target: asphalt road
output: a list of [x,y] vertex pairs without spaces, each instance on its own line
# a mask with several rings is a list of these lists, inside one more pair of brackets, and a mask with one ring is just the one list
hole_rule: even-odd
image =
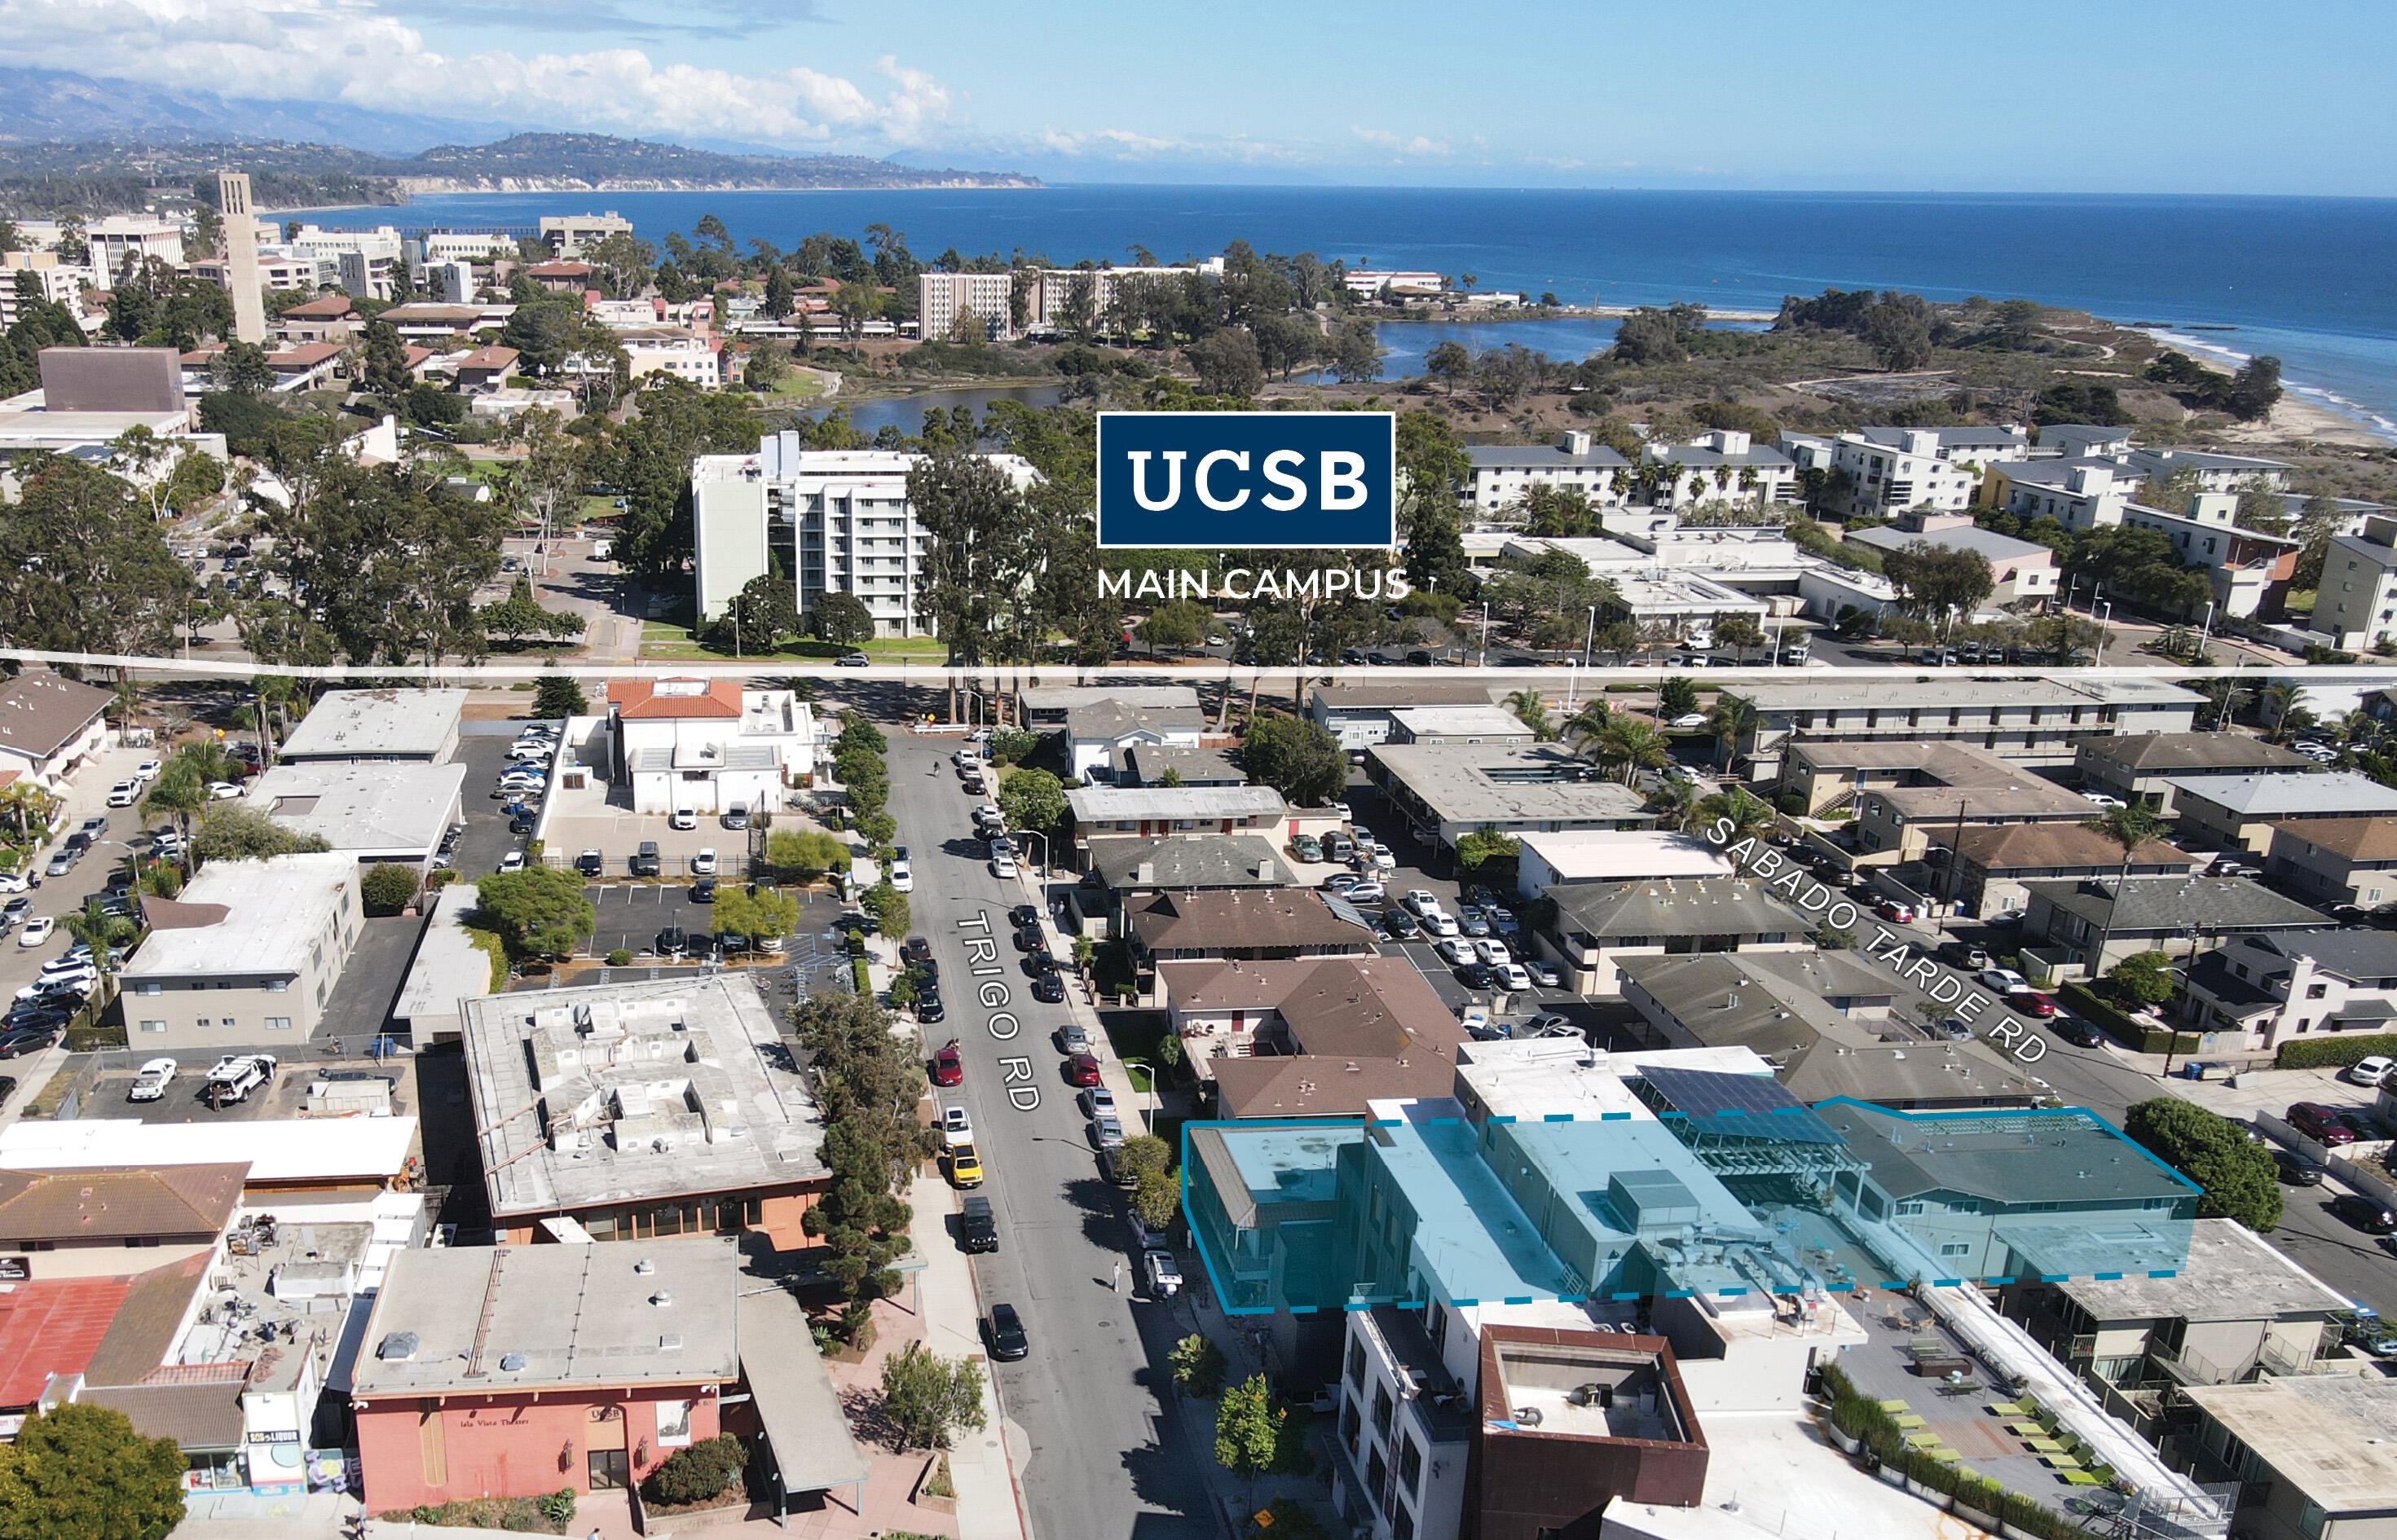
[[[892,810],[916,865],[915,933],[929,936],[941,969],[949,1016],[927,1033],[929,1050],[954,1033],[967,1066],[962,1087],[933,1091],[943,1106],[962,1101],[971,1116],[1002,1239],[998,1252],[973,1259],[981,1303],[1011,1302],[1022,1314],[1032,1351],[1022,1362],[993,1365],[1004,1415],[1022,1429],[1029,1453],[1020,1470],[1032,1532],[1039,1535],[1139,1535],[1144,1540],[1215,1536],[1203,1478],[1187,1460],[1163,1364],[1177,1328],[1171,1307],[1134,1297],[1134,1256],[1120,1194],[1099,1180],[1087,1124],[1078,1109],[1053,1035],[1067,1018],[1063,1009],[1033,1002],[1010,944],[1008,910],[1029,897],[1024,886],[992,877],[976,841],[964,841],[972,805],[953,775],[927,773],[957,745],[951,737],[889,734]],[[987,920],[1010,998],[1004,1007],[1021,1018],[1020,1035],[1004,1043],[988,1030],[989,1011],[975,999],[961,921]],[[1028,1060],[1029,1077],[1014,1089],[1038,1091],[1038,1105],[1011,1105],[1000,1058]],[[1110,1289],[1117,1264],[1126,1271],[1121,1292]]]

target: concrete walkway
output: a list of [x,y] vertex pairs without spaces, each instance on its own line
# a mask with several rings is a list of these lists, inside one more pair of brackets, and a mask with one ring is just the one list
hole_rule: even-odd
[[[1134,1129],[1131,1116],[1123,1118],[1129,1134],[1150,1132],[1152,1116],[1162,1108],[1159,1097],[1152,1091],[1136,1091],[1127,1070],[1115,1054],[1098,1015],[1090,984],[1078,970],[1065,969],[1060,972],[1067,991],[1065,1005],[1068,1017],[1084,1030],[1099,1065],[1103,1085],[1112,1092],[1118,1107],[1137,1118],[1138,1127]],[[1020,868],[1018,881],[1040,916],[1040,931],[1051,952],[1063,961],[1073,957],[1073,939],[1059,929],[1045,878],[1033,876],[1033,868],[1027,864]]]
[[[937,1173],[918,1175],[906,1196],[913,1212],[909,1233],[916,1252],[927,1265],[915,1275],[926,1347],[944,1357],[985,1357],[980,1334],[981,1307],[970,1261],[948,1233],[946,1218],[956,1211],[955,1193]],[[1011,1445],[1022,1442],[1007,1423],[998,1398],[996,1379],[985,1361],[983,1403],[984,1429],[961,1433],[948,1456],[960,1540],[1025,1540],[1028,1533],[1016,1486]]]

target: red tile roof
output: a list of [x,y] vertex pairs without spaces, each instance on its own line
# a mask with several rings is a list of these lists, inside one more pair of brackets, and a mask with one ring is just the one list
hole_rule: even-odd
[[[742,691],[738,680],[645,679],[609,683],[607,698],[617,706],[617,715],[627,719],[738,718],[742,712]],[[703,691],[691,688],[704,684]]]
[[352,299],[346,295],[331,295],[294,305],[282,312],[282,319],[293,318],[332,320],[353,315],[355,307]]
[[103,1341],[133,1283],[130,1277],[23,1281],[0,1299],[0,1407],[24,1407],[36,1399],[53,1373],[83,1373]]
[[479,369],[504,370],[515,364],[519,356],[518,350],[501,346],[486,346],[458,358],[456,366],[459,369]]
[[545,261],[534,264],[525,270],[530,275],[536,277],[579,277],[588,275],[592,270],[588,263],[569,260]]
[[345,351],[342,344],[328,341],[298,344],[267,355],[270,365],[279,369],[305,369],[340,355]]

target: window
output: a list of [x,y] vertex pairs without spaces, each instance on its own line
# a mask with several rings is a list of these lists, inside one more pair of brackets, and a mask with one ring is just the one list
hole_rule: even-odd
[[167,1023],[162,1020],[141,1020],[139,1024],[139,1030],[144,1033],[164,1034],[167,1029]]
[[210,1018],[196,1018],[194,1024],[195,1028],[206,1029],[211,1025]]
[[1353,1455],[1358,1446],[1361,1420],[1357,1400],[1353,1398],[1344,1398],[1341,1423],[1341,1436],[1347,1449]]
[[[1391,1426],[1394,1408],[1392,1394],[1386,1384],[1376,1384],[1373,1410],[1373,1422],[1377,1434],[1386,1435]],[[1375,1484],[1380,1484],[1377,1478]]]
[[1398,1466],[1399,1484],[1404,1493],[1412,1499],[1416,1493],[1424,1462],[1420,1444],[1412,1435],[1401,1437]]
[[264,1024],[266,1031],[288,1031],[291,1029],[292,1023],[289,1017],[270,1016],[265,1018]]
[[1972,1249],[1967,1242],[1946,1242],[1941,1245],[1939,1254],[1944,1257],[1960,1257],[1969,1255]]
[[1376,1447],[1369,1453],[1367,1467],[1367,1490],[1377,1509],[1381,1507],[1388,1474],[1387,1464],[1380,1448]]
[[139,982],[134,987],[134,991],[137,995],[153,996],[162,993],[164,987],[162,982],[152,980]]
[[266,992],[275,993],[288,992],[290,980],[282,978],[275,978],[266,981],[264,986]]
[[1924,1200],[1914,1199],[1898,1201],[1894,1206],[1895,1215],[1901,1217],[1924,1214],[1926,1206]]

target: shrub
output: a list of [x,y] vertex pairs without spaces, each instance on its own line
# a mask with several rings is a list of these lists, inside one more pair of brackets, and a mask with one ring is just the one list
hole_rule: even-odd
[[2210,1111],[2171,1096],[2157,1096],[2129,1106],[2122,1126],[2125,1135],[2202,1187],[2197,1217],[2230,1217],[2260,1234],[2273,1229],[2282,1214],[2283,1199],[2273,1161],[2262,1146],[2250,1141],[2243,1128]]
[[676,1506],[710,1501],[722,1494],[747,1464],[747,1452],[740,1438],[727,1434],[695,1442],[672,1453],[643,1480],[643,1494],[652,1502]]
[[2397,1056],[2397,1034],[2368,1034],[2288,1040],[2279,1045],[2274,1066],[2288,1069],[2351,1065],[2365,1057],[2377,1055]]
[[1187,1394],[1197,1398],[1212,1398],[1222,1389],[1227,1368],[1226,1357],[1212,1341],[1201,1333],[1193,1333],[1177,1342],[1170,1353],[1169,1359],[1175,1384]]
[[608,967],[618,968],[630,966],[633,959],[633,953],[627,948],[615,948],[608,951],[605,960]]
[[419,888],[419,875],[415,868],[395,864],[379,864],[369,868],[360,878],[360,893],[362,904],[369,914],[395,915],[415,900]]
[[563,1488],[538,1499],[538,1506],[543,1517],[561,1528],[573,1520],[576,1505],[576,1495],[572,1488]]
[[853,988],[860,998],[869,998],[872,993],[868,960],[861,956],[852,958]]

